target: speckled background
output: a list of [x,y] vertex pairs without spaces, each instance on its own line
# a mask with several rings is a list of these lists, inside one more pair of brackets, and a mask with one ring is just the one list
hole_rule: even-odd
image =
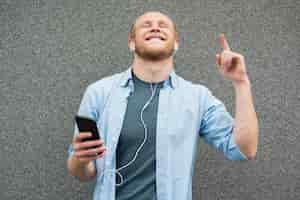
[[73,134],[73,117],[77,110],[84,90],[88,84],[101,78],[127,69],[132,59],[127,47],[127,35],[130,25],[135,17],[147,10],[160,10],[170,15],[176,22],[180,33],[181,45],[176,56],[176,72],[186,79],[207,85],[226,105],[230,112],[234,114],[234,92],[231,83],[221,77],[215,65],[215,53],[221,49],[217,39],[219,33],[224,32],[233,50],[244,55],[252,85],[254,99],[260,123],[260,138],[257,157],[250,162],[235,162],[226,160],[224,156],[201,141],[193,184],[193,199],[252,200],[294,200],[300,197],[300,134],[299,130],[300,116],[300,68],[299,64],[300,30],[300,0],[262,0],[248,1],[244,0],[174,1],[101,0],[18,0],[0,0],[0,125],[0,199],[5,200],[88,199],[92,199],[93,183],[81,183],[68,175],[66,168],[67,149]]

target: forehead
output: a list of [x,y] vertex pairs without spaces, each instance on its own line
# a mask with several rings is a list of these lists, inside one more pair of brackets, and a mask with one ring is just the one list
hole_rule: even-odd
[[135,24],[139,24],[144,22],[147,21],[163,21],[170,24],[174,24],[174,22],[167,16],[159,12],[148,12],[142,15],[137,18]]

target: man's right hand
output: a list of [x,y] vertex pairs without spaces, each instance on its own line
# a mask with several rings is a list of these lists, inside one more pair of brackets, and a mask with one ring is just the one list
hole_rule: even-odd
[[83,165],[88,164],[89,162],[105,156],[106,148],[103,144],[105,143],[101,140],[102,139],[96,140],[82,141],[91,137],[93,135],[89,132],[80,132],[80,133],[76,135],[73,139],[74,157]]

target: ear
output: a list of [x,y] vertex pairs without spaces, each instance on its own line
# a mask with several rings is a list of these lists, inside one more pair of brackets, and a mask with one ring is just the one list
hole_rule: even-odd
[[177,51],[178,49],[178,43],[176,41],[174,44],[174,51]]
[[177,33],[176,32],[174,46],[174,50],[177,51],[179,47],[179,37]]
[[135,50],[135,42],[133,37],[130,33],[128,37],[128,46],[131,52],[134,52]]

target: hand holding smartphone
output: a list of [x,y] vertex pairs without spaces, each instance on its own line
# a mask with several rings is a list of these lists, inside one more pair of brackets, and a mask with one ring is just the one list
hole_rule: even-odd
[[74,150],[74,154],[78,159],[80,161],[83,163],[87,163],[93,160],[95,160],[104,156],[105,155],[106,147],[102,144],[104,144],[99,135],[96,123],[95,121],[89,118],[77,115],[76,117],[75,115],[75,120],[77,124],[79,130],[79,134],[75,136],[73,142]]

